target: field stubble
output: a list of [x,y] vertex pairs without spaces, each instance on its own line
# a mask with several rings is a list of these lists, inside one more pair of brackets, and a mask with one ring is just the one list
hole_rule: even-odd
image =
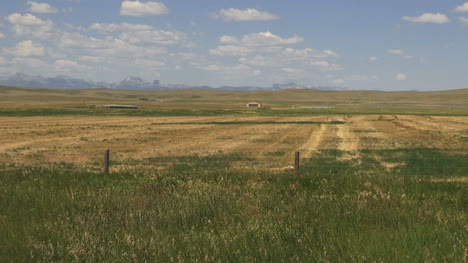
[[[466,262],[468,257],[468,206],[466,144],[468,117],[362,116],[243,117],[230,116],[200,117],[0,117],[0,201],[0,258],[15,262],[49,261],[83,262],[141,262],[145,261],[178,262],[274,261],[293,262],[315,261],[322,262]],[[101,176],[100,167],[105,148],[111,148],[112,167],[110,176]],[[302,152],[301,177],[294,177],[290,168],[293,161],[292,155],[297,149]],[[95,167],[98,172],[90,172],[82,167]]]
[[275,168],[288,167],[292,164],[294,152],[300,150],[304,159],[320,154],[320,151],[334,149],[346,152],[345,159],[359,160],[359,152],[363,150],[386,150],[402,148],[430,148],[444,150],[466,150],[467,145],[468,117],[377,116],[362,116],[262,117],[257,116],[247,117],[226,116],[208,117],[160,117],[156,118],[142,117],[28,117],[21,118],[0,117],[0,131],[3,135],[0,139],[0,161],[4,163],[29,164],[44,164],[65,163],[83,165],[92,165],[100,162],[104,149],[111,149],[113,163],[124,164],[129,160],[146,165],[152,165],[148,160],[170,157],[175,160],[180,157],[192,156],[229,155],[243,156],[249,162],[234,163],[244,166],[254,165],[265,168]]

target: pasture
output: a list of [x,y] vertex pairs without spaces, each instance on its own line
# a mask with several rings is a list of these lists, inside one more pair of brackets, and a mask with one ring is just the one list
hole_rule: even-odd
[[[322,151],[333,150],[344,152],[348,158],[360,162],[360,151],[430,148],[446,152],[464,152],[467,148],[468,117],[457,116],[359,115],[334,115],[283,117],[259,116],[227,116],[154,117],[68,117],[8,117],[0,118],[0,130],[3,135],[0,139],[0,159],[2,163],[22,165],[46,165],[50,166],[64,164],[99,167],[104,149],[111,149],[114,169],[124,169],[134,165],[158,167],[192,156],[234,156],[230,166],[286,169],[292,164],[294,151],[301,151],[302,158],[321,157]],[[382,167],[388,166],[382,160]]]
[[[352,93],[342,93],[320,104],[339,106],[335,109],[315,111],[299,107],[319,103],[307,101],[306,90],[264,93],[269,109],[247,110],[241,108],[241,101],[256,100],[253,93],[231,93],[200,91],[181,92],[169,102],[158,99],[136,103],[141,109],[133,111],[88,109],[86,103],[130,103],[140,96],[125,99],[131,92],[115,91],[107,98],[88,95],[99,91],[51,91],[8,88],[0,99],[0,257],[8,262],[47,261],[135,262],[150,261],[176,262],[263,261],[298,262],[466,262],[468,258],[468,115],[463,102],[467,92],[427,93],[412,97],[391,93],[388,98],[403,98],[390,102],[377,92],[347,98],[355,103],[348,108],[339,103]],[[111,171],[107,176],[102,173],[104,149],[111,149]],[[295,151],[301,151],[300,176],[293,173]],[[61,104],[69,92],[78,92],[73,99],[77,103]],[[35,92],[51,96],[49,101],[26,96]],[[155,92],[144,95],[153,98],[167,96],[170,92]],[[331,93],[313,91],[311,97],[324,98]],[[22,95],[25,106],[17,107]],[[376,108],[385,103],[390,109]]]

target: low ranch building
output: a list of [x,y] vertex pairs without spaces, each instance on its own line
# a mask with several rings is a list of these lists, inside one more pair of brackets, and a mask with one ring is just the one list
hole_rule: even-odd
[[246,106],[248,108],[261,108],[262,106],[262,104],[257,102],[249,102],[251,103],[247,103]]

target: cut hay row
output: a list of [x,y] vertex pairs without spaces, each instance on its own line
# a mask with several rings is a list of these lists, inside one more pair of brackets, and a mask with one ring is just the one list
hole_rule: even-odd
[[[257,116],[249,117],[167,117],[155,118],[113,117],[109,118],[95,117],[50,117],[0,118],[2,137],[0,137],[0,162],[33,163],[66,162],[79,164],[101,162],[103,149],[112,149],[114,161],[123,162],[130,160],[138,160],[142,161],[166,157],[224,155],[243,155],[253,163],[261,163],[266,165],[287,166],[291,164],[295,151],[301,151],[304,159],[320,154],[321,150],[334,149],[348,152],[346,158],[355,159],[359,157],[359,151],[369,149],[396,149],[404,147],[420,148],[425,147],[440,149],[466,149],[468,144],[464,142],[467,135],[466,124],[468,117],[459,117],[429,118],[417,116],[361,116],[261,117]],[[311,123],[328,122],[345,120],[345,124],[306,124]],[[230,122],[230,125],[211,125],[211,123]]]

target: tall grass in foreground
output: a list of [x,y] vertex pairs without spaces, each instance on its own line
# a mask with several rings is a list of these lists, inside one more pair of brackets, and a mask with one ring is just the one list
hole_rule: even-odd
[[[451,178],[466,178],[468,171],[466,155],[452,155],[425,149],[413,150],[369,151],[361,152],[361,161],[342,159],[344,153],[336,151],[323,152],[321,157],[305,161],[299,178],[295,178],[290,171],[244,170],[198,165],[176,165],[164,170],[141,170],[113,173],[108,177],[75,169],[5,168],[0,172],[0,258],[5,262],[57,261],[106,262],[237,261],[382,262],[466,262],[468,251],[468,190],[464,182],[445,180]],[[382,166],[382,161],[400,163],[392,168]]]

